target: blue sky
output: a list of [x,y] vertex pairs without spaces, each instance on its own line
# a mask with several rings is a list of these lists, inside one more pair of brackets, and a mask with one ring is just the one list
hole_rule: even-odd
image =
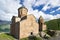
[[46,21],[50,20],[60,18],[60,0],[0,0],[0,20],[12,21],[11,20],[12,16],[17,16],[18,14],[18,13],[17,9],[22,6],[24,5],[28,10],[28,14],[33,14],[36,18],[37,20],[41,15]]

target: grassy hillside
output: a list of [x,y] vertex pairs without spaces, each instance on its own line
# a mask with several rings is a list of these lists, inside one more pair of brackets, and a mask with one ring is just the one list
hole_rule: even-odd
[[0,32],[10,32],[10,24],[3,24],[1,25],[0,26]]
[[[0,40],[18,40],[16,39],[12,36],[10,34],[4,33],[0,33]],[[30,37],[29,37],[21,39],[19,40],[42,40],[42,38],[34,36],[35,37],[32,36]]]
[[0,33],[0,40],[15,40],[14,37],[11,36],[11,35],[4,33]]
[[53,19],[55,20],[51,20],[46,22],[47,28],[47,29],[56,30],[60,30],[60,19]]

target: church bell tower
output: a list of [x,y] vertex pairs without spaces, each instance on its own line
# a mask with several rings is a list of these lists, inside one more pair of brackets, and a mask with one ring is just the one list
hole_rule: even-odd
[[27,16],[28,9],[24,7],[20,7],[18,10],[18,17],[23,18],[21,17]]

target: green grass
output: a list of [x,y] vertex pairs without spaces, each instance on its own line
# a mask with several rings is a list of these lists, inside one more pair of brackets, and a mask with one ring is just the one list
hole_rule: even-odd
[[0,36],[0,40],[14,40],[14,38],[12,36],[5,33],[1,33]]
[[21,40],[42,40],[42,38],[34,36],[35,37],[31,36],[26,38],[20,39]]

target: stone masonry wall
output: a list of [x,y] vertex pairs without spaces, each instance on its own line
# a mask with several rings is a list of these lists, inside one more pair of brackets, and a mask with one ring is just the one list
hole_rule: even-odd
[[26,17],[28,18],[20,22],[20,38],[24,38],[29,36],[29,34],[30,36],[32,31],[34,35],[37,35],[38,33],[39,25],[38,24],[35,20],[35,19],[33,15],[29,15]]

